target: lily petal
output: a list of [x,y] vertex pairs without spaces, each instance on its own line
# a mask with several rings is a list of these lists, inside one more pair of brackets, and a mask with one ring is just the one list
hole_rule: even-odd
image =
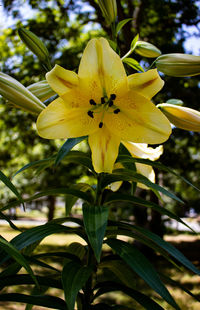
[[99,129],[98,131],[91,135],[90,135],[88,140],[92,153],[92,160],[94,168],[97,173],[106,172],[111,173],[113,169],[114,163],[116,159],[118,154],[118,150],[120,142],[120,139],[116,136],[110,133],[110,132],[104,125],[103,128]]
[[127,89],[127,78],[126,73],[124,67],[120,58],[114,51],[110,46],[107,40],[103,38],[98,39],[93,39],[89,42],[84,51],[80,64],[79,68],[78,75],[80,79],[84,83],[85,81],[85,87],[90,87],[90,83],[95,82],[98,86],[96,87],[102,88],[103,94],[108,96],[113,93],[118,93],[122,91],[122,89]]
[[55,65],[55,66],[51,71],[46,74],[46,78],[49,84],[54,91],[60,96],[64,94],[71,88],[78,85],[79,79],[78,81],[78,76],[75,72],[67,70],[58,65]]
[[[136,168],[137,172],[146,177],[152,182],[155,183],[155,173],[152,167],[148,165],[137,163],[136,164]],[[148,187],[141,183],[137,183],[137,186],[143,189],[149,189]]]
[[167,140],[171,132],[171,128],[170,123],[163,113],[160,112],[151,101],[137,93],[130,90],[126,95],[121,98],[116,99],[116,105],[120,108],[120,112],[118,114],[112,113],[105,115],[104,121],[107,127],[111,132],[119,137],[124,141],[129,141],[137,143],[159,144]]
[[140,93],[147,98],[150,99],[159,92],[162,88],[164,84],[164,82],[160,77],[157,71],[157,69],[152,69],[144,73],[136,73],[129,76],[128,77],[128,84],[130,89],[135,91],[136,92]]
[[123,142],[124,146],[126,147],[133,157],[141,158],[145,159],[149,159],[153,161],[157,159],[162,155],[163,151],[163,146],[161,145],[155,148],[150,147],[149,148],[147,144],[139,143],[127,142]]
[[98,116],[95,117],[95,119],[88,116],[87,110],[83,109],[68,109],[66,106],[64,101],[60,98],[55,100],[44,110],[40,114],[37,120],[36,127],[37,125],[38,134],[42,137],[47,139],[66,138],[73,138],[83,136],[94,133],[95,131],[99,129],[98,124],[100,120],[97,120]]

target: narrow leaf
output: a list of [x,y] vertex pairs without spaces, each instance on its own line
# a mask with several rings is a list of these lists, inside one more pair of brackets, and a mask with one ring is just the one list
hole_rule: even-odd
[[55,156],[54,156],[44,159],[32,162],[28,164],[27,164],[17,171],[13,176],[14,177],[18,174],[30,168],[33,168],[43,166],[43,165],[48,166],[52,165],[55,159]]
[[180,310],[179,306],[176,303],[166,288],[161,281],[157,273],[154,268],[151,264],[141,252],[132,245],[129,244],[123,241],[115,239],[109,239],[105,241],[132,269],[154,290],[173,307],[176,309]]
[[68,307],[68,310],[74,310],[74,307],[77,295],[79,291],[83,287],[90,276],[92,272],[92,268],[84,266],[82,266],[82,265],[72,261],[67,263],[64,267],[62,274],[62,281],[65,295],[65,299]]
[[88,137],[84,136],[83,137],[75,138],[71,138],[66,140],[66,141],[62,146],[58,152],[57,156],[55,160],[55,166],[57,166],[60,162],[69,152],[74,146],[78,144],[82,141]]
[[141,71],[144,72],[144,69],[140,66],[139,62],[132,58],[123,58],[123,62],[130,66],[131,67],[135,70],[137,71]]
[[1,237],[0,238],[0,248],[1,248],[12,257],[22,266],[25,268],[30,275],[34,281],[36,285],[36,286],[40,286],[39,285],[35,276],[31,268],[26,260],[22,254],[10,243]]
[[105,206],[96,206],[85,204],[83,206],[83,219],[86,232],[92,248],[95,254],[95,256],[98,262],[100,261],[103,239],[106,231],[107,223],[108,218],[109,208]]
[[21,196],[16,188],[6,175],[1,171],[0,172],[0,180],[13,192],[18,199],[19,199],[20,203],[24,204],[23,198]]
[[0,301],[11,301],[24,303],[46,307],[52,309],[66,310],[66,303],[61,299],[60,298],[48,295],[41,296],[37,295],[27,296],[29,295],[14,293],[9,293],[7,294],[0,294]]
[[134,38],[131,43],[131,50],[134,50],[137,42],[139,38],[139,34],[137,34]]
[[131,288],[127,287],[122,284],[117,283],[109,281],[107,282],[103,282],[98,284],[94,289],[99,288],[99,289],[95,295],[94,298],[95,299],[101,295],[106,293],[109,292],[117,291],[121,291],[131,297],[135,300],[147,310],[164,310],[163,308],[154,301],[147,296],[138,291],[135,290]]
[[127,18],[129,19],[125,19],[119,22],[116,27],[115,33],[116,37],[117,35],[120,31],[128,22],[134,20],[131,18]]

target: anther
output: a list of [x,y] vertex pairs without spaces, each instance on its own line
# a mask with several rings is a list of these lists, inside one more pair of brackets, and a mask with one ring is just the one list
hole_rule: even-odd
[[113,111],[116,115],[117,114],[120,112],[120,109],[117,109]]
[[109,105],[109,107],[113,106],[113,102],[114,101],[110,100]]
[[92,118],[94,118],[93,112],[89,110],[87,113],[89,117],[90,116]]
[[91,105],[96,105],[96,103],[93,99],[89,99],[91,100],[89,101]]
[[103,97],[101,97],[101,104],[104,104],[105,102],[105,98]]
[[110,97],[111,100],[115,100],[116,98],[116,94],[111,94]]
[[102,128],[103,126],[103,122],[100,122],[99,124],[99,128]]

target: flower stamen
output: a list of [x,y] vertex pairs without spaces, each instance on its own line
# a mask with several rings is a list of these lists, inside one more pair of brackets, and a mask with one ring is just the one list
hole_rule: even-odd
[[94,118],[93,111],[89,110],[87,113],[89,117],[90,116],[92,118]]
[[113,111],[115,113],[113,114],[118,114],[120,111],[120,109],[118,108]]

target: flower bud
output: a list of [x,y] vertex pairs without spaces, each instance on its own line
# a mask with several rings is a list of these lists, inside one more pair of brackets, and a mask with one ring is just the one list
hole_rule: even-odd
[[8,100],[15,106],[31,113],[35,113],[39,114],[46,106],[33,94],[25,87],[19,82],[15,79],[6,74],[0,72],[0,93],[4,98]]
[[49,59],[49,54],[47,49],[43,42],[32,32],[24,28],[20,28],[19,30],[18,28],[18,33],[21,39],[24,43],[39,59],[41,61],[49,65],[50,64]]
[[144,41],[137,41],[134,51],[138,54],[145,57],[150,58],[155,58],[161,55],[161,51],[156,47],[152,44]]
[[175,54],[170,54],[162,55],[157,58],[155,62],[155,64],[158,70],[169,76],[180,77],[194,76],[200,74],[200,56],[195,56],[186,54],[174,53]]
[[98,0],[98,3],[101,10],[105,18],[108,25],[109,25],[114,22],[115,22],[117,15],[117,7],[116,0]]
[[161,109],[161,110],[172,124],[179,128],[184,129],[189,131],[200,132],[200,112],[190,108],[178,106],[171,104],[163,103],[162,104],[158,104],[157,107]]
[[45,80],[32,84],[26,88],[30,91],[38,98],[42,101],[44,101],[48,99],[54,95],[55,95],[55,93],[49,85],[47,81]]

